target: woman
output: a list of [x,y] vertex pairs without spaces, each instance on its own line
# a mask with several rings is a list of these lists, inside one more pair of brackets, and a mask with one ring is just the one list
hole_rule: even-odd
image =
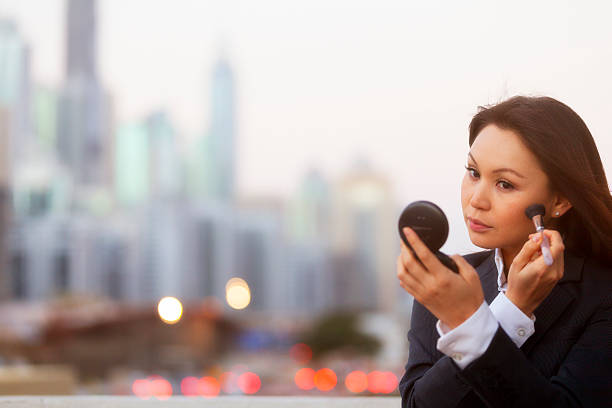
[[[612,407],[612,197],[598,152],[590,132],[580,117],[567,106],[551,98],[518,96],[489,108],[481,108],[470,123],[467,165],[461,191],[463,213],[471,241],[476,245],[487,250],[462,257],[453,255],[459,269],[458,275],[444,267],[410,229],[404,230],[422,265],[403,244],[397,265],[397,273],[401,286],[415,298],[408,338],[410,345],[406,371],[399,385],[403,407]],[[550,242],[553,264],[547,267],[540,250],[541,233],[536,234],[533,223],[523,211],[534,202],[545,205],[544,232]]]

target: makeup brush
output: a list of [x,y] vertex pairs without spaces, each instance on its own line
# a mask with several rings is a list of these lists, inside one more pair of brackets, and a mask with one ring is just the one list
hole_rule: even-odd
[[525,213],[526,216],[533,221],[535,227],[537,232],[540,232],[542,240],[541,241],[541,248],[545,263],[549,266],[553,264],[553,260],[552,255],[550,249],[550,244],[547,237],[543,232],[545,228],[543,222],[543,218],[545,214],[545,209],[544,205],[540,204],[533,204],[526,208]]

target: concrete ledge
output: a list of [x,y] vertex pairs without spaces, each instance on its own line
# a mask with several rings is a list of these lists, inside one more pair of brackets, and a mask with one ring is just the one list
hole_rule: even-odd
[[142,400],[136,397],[110,396],[74,396],[70,397],[44,396],[40,397],[24,396],[17,396],[13,397],[0,397],[0,408],[7,408],[80,408],[84,407],[93,408],[141,408],[153,406],[159,407],[198,408],[206,407],[215,408],[316,408],[322,407],[341,408],[397,408],[401,406],[401,400],[397,397],[352,397],[348,398],[340,397],[260,397],[256,396],[248,397],[219,397],[208,399],[203,398],[173,397],[165,401],[153,400]]

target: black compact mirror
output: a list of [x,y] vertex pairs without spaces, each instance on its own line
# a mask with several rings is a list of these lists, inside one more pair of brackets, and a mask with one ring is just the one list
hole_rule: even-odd
[[404,209],[399,219],[398,226],[400,237],[406,245],[418,259],[403,232],[403,228],[407,226],[414,230],[420,238],[430,250],[440,261],[444,265],[458,274],[458,269],[456,263],[448,256],[439,250],[445,242],[448,236],[449,228],[447,219],[444,213],[438,206],[431,202],[422,200],[411,203]]

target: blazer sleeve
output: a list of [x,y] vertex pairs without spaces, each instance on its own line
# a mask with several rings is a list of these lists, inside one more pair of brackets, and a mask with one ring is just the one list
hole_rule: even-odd
[[[549,379],[544,377],[531,363],[524,354],[512,341],[500,327],[496,333],[489,347],[484,354],[457,373],[475,392],[487,406],[496,407],[610,407],[612,403],[612,296],[608,296],[590,319],[576,344],[572,347],[555,375]],[[446,392],[444,388],[439,388],[438,392]]]
[[408,333],[409,347],[409,358],[405,368],[405,373],[399,383],[399,388],[402,399],[402,407],[425,407],[446,408],[457,407],[470,391],[470,387],[458,375],[460,370],[450,357],[444,355],[436,349],[436,342],[438,334],[435,328],[436,318],[422,305],[415,300],[413,304],[411,319],[411,327]]

